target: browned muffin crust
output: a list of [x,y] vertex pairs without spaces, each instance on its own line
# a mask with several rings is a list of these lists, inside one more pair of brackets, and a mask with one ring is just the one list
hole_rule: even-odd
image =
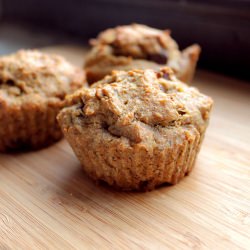
[[100,33],[97,39],[92,39],[91,44],[93,47],[86,59],[85,66],[88,81],[91,83],[101,79],[115,69],[117,70],[145,69],[149,68],[157,70],[166,65],[172,68],[180,80],[187,82],[189,82],[192,78],[194,71],[200,52],[200,47],[197,45],[193,45],[181,52],[179,49],[177,43],[171,38],[169,30],[160,30],[137,24],[133,24],[131,25],[119,26],[112,29],[108,29]]
[[196,89],[188,86],[177,80],[168,67],[156,72],[152,70],[115,71],[110,75],[88,88],[81,89],[69,97],[69,107],[65,108],[59,113],[58,118],[64,134],[83,166],[86,173],[94,179],[105,181],[110,185],[123,190],[150,190],[164,183],[176,183],[192,170],[194,162],[207,126],[210,112],[213,102],[210,98],[202,94]]
[[64,99],[65,95],[71,93],[85,84],[85,74],[82,70],[73,66],[60,56],[45,54],[35,50],[20,50],[17,53],[0,57],[0,151],[7,151],[28,148],[36,149],[48,145],[53,142],[59,140],[62,136],[62,134],[56,120],[56,116],[59,111],[64,105]]

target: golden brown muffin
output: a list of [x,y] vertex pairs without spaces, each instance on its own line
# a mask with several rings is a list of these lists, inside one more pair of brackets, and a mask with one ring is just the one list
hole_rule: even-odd
[[169,67],[156,72],[152,70],[114,71],[111,76],[107,76],[102,80],[93,85],[89,89],[83,88],[68,98],[72,105],[63,109],[58,115],[58,119],[64,134],[83,166],[87,174],[96,180],[102,180],[110,185],[123,190],[151,190],[164,183],[175,184],[191,171],[201,144],[208,123],[210,110],[213,102],[211,98],[201,94],[198,90],[178,81]]
[[76,68],[61,57],[56,55],[49,55],[33,50],[20,50],[17,53],[0,57],[0,151],[6,151],[28,149],[36,149],[50,144],[60,139],[62,134],[57,122],[56,117],[59,111],[63,106],[65,95],[83,86],[85,82],[85,74],[82,69]]
[[171,38],[169,29],[164,31],[137,24],[131,24],[133,25],[119,26],[112,29],[108,29],[100,33],[97,39],[91,40],[92,49],[86,58],[85,65],[86,73],[88,82],[91,83],[101,79],[113,70],[149,69],[159,70],[161,68],[165,65],[171,67],[179,79],[185,82],[190,82],[193,76],[196,65],[200,52],[200,47],[197,45],[193,45],[182,51],[180,51],[176,42]]

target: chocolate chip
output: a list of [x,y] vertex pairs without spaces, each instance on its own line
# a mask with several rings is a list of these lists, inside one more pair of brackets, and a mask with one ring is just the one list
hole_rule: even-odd
[[104,122],[101,124],[103,129],[108,130],[109,126],[106,122]]
[[8,79],[6,82],[7,85],[14,86],[15,84],[15,83],[12,79]]
[[178,110],[178,114],[183,115],[187,114],[186,113],[186,112],[182,110]]
[[168,60],[168,58],[167,51],[163,50],[161,52],[156,54],[152,54],[148,55],[148,58],[147,59],[151,61],[153,61],[159,64],[166,64]]
[[171,80],[170,77],[169,73],[167,72],[159,71],[161,72],[156,72],[157,78],[163,78],[167,80]]
[[168,73],[164,72],[162,76],[164,79],[169,80],[170,80],[170,75]]

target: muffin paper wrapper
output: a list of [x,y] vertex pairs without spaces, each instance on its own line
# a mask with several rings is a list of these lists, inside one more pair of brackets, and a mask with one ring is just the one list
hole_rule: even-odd
[[4,152],[7,151],[29,149],[37,149],[50,144],[60,139],[62,135],[60,128],[56,120],[56,116],[60,109],[61,108],[54,105],[46,105],[31,104],[27,105],[22,105],[18,107],[15,106],[11,107],[3,107],[0,111],[0,151]]
[[171,148],[167,147],[161,151],[157,147],[150,151],[145,147],[136,145],[132,147],[120,142],[116,138],[112,141],[107,141],[101,137],[99,139],[92,138],[89,132],[75,126],[65,127],[63,123],[63,119],[59,119],[62,125],[64,134],[82,164],[84,170],[90,177],[97,181],[105,182],[118,189],[125,190],[142,190],[140,191],[151,190],[165,183],[176,184],[186,175],[190,173],[193,168],[196,157],[205,131],[201,134],[194,128],[185,131],[187,138],[183,139],[181,143]]

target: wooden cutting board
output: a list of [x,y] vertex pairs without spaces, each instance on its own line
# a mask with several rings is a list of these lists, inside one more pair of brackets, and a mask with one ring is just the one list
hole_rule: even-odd
[[[215,104],[207,134],[193,172],[176,186],[164,187],[148,193],[122,193],[113,191],[107,187],[97,186],[86,177],[71,149],[64,140],[46,149],[34,152],[11,155],[0,154],[0,249],[138,249],[250,249],[250,96],[250,85],[233,79],[199,70],[193,84],[203,92],[213,97]],[[82,65],[84,53],[84,48],[61,46],[45,49],[45,51],[60,53],[77,65]]]

